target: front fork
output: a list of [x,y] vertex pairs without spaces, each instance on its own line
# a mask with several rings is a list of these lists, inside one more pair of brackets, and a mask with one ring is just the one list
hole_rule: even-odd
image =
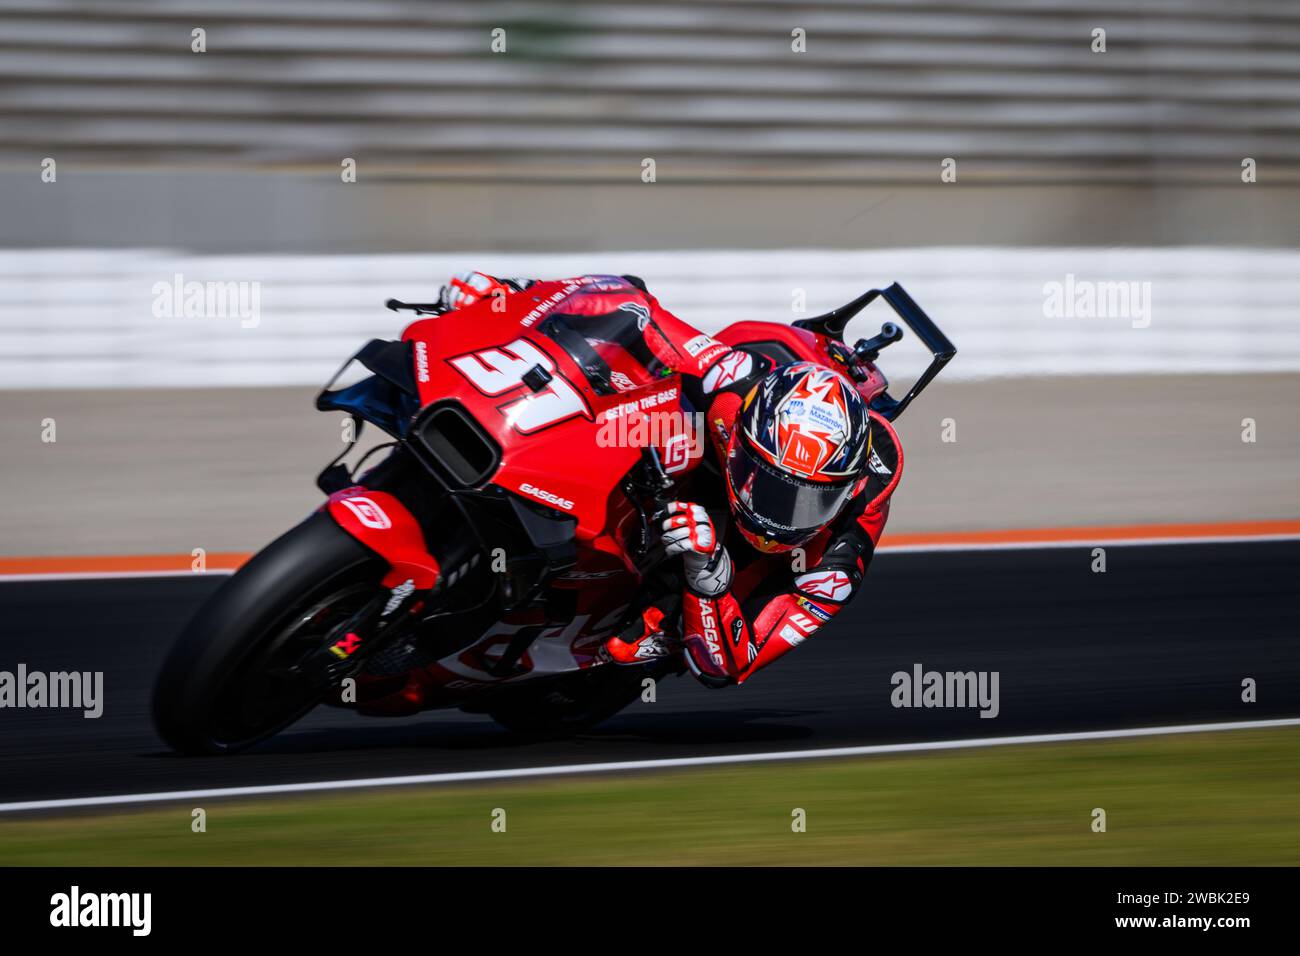
[[330,632],[322,646],[302,659],[296,667],[300,675],[323,693],[337,687],[341,681],[358,672],[366,659],[411,630],[420,620],[430,601],[445,585],[438,561],[430,553],[417,518],[394,495],[356,485],[333,493],[322,508],[341,528],[383,559],[389,566],[381,582],[387,588]]
[[355,675],[369,657],[408,634],[420,621],[429,601],[443,587],[441,579],[430,589],[418,592],[410,580],[379,594],[346,620],[332,629],[321,646],[307,655],[297,666],[298,674],[320,693],[327,693],[335,689],[347,678]]

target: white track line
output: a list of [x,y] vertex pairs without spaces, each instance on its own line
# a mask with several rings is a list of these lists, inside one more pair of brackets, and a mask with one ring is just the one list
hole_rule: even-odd
[[[1300,540],[1300,534],[1280,533],[1274,534],[1106,539],[1081,538],[1058,541],[992,542],[965,542],[895,545],[886,542],[878,547],[876,553],[913,553],[1080,548],[1255,543]],[[112,571],[88,572],[12,573],[0,574],[0,583],[52,581],[99,580],[196,576],[223,576],[233,574],[234,569],[210,569],[203,572],[180,570]]]
[[104,571],[79,572],[15,573],[0,574],[0,583],[17,582],[98,580],[179,577],[226,576],[233,574],[234,569],[210,569],[202,572],[187,570]]
[[310,782],[295,784],[266,785],[30,801],[0,804],[0,813],[125,805],[186,800],[269,795],[417,785],[426,785],[708,766],[964,749],[1023,744],[1039,744],[1235,730],[1300,726],[1300,718],[1275,719],[1001,737],[758,753],[567,765]]

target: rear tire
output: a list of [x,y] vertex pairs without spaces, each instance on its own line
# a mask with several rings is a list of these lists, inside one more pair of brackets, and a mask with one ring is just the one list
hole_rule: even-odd
[[384,563],[323,513],[316,513],[265,548],[223,584],[199,610],[173,646],[160,671],[153,695],[153,719],[160,736],[172,750],[191,755],[234,753],[267,739],[301,718],[319,703],[321,694],[286,676],[277,676],[278,655],[287,660],[309,645],[316,627],[322,640],[339,614],[376,593],[385,569]]

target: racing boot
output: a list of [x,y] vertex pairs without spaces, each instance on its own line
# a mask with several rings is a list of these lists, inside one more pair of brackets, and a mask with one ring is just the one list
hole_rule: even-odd
[[616,664],[640,664],[653,660],[674,656],[680,652],[680,643],[668,636],[661,626],[665,615],[661,609],[652,605],[642,612],[641,619],[620,634],[612,636],[605,642],[603,649],[606,656]]

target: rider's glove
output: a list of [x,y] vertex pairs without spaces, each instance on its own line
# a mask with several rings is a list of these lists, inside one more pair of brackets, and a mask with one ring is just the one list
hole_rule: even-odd
[[726,549],[718,539],[709,516],[702,506],[685,502],[671,502],[665,510],[666,517],[662,523],[665,556],[682,555],[687,587],[701,596],[715,597],[724,593],[730,588],[732,576],[732,564]]
[[443,305],[450,310],[457,310],[474,304],[491,296],[503,296],[522,289],[529,283],[523,280],[502,280],[481,272],[473,271],[454,274],[442,289],[441,300]]

